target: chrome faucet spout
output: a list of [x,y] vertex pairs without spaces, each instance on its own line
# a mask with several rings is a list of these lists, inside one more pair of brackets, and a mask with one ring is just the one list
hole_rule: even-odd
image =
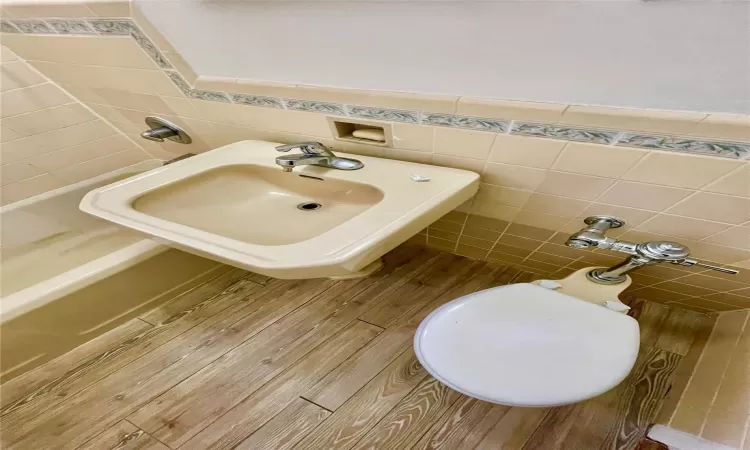
[[294,167],[305,165],[314,165],[329,168],[343,170],[356,170],[364,167],[364,164],[358,160],[336,156],[331,150],[320,143],[316,142],[302,142],[302,143],[283,145],[276,147],[276,151],[287,152],[298,147],[303,152],[300,154],[284,155],[276,158],[276,163],[286,171],[292,171]]

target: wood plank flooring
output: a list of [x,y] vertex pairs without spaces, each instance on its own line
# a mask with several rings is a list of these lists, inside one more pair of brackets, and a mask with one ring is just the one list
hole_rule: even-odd
[[235,269],[218,269],[215,278],[70,353],[0,386],[2,448],[23,450],[72,449],[228,450],[233,449],[402,449],[633,450],[639,444],[670,387],[675,369],[690,349],[700,314],[636,300],[631,306],[642,327],[642,352],[629,378],[613,390],[587,402],[555,408],[521,408],[490,404],[460,394],[435,381],[419,364],[412,349],[413,334],[421,321],[439,305],[477,290],[536,278],[531,273],[407,244],[386,255],[385,267],[371,277],[355,280],[276,280]]

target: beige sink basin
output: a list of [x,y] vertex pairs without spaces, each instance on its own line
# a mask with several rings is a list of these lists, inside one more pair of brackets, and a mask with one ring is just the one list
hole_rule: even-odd
[[[366,166],[360,170],[346,171],[307,165],[285,173],[275,162],[275,143],[259,141],[241,141],[92,191],[85,196],[80,205],[82,211],[156,237],[175,247],[213,259],[276,278],[313,278],[356,274],[384,254],[474,195],[478,187],[478,175],[468,171],[355,155],[339,155],[361,160]],[[429,181],[415,182],[412,175],[427,177]]]

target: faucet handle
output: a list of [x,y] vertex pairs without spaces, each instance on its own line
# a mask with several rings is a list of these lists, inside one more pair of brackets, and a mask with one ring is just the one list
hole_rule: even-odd
[[283,152],[287,152],[293,149],[299,148],[302,152],[306,154],[317,155],[332,155],[332,153],[328,147],[319,142],[311,141],[283,145],[275,147],[277,151]]
[[705,268],[729,274],[736,274],[739,272],[736,270],[722,267],[709,264],[690,258],[686,258],[679,261],[673,261],[674,265],[675,264],[686,266],[696,266]]

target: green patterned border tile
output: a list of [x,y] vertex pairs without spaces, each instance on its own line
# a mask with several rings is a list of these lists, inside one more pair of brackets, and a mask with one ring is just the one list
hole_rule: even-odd
[[253,106],[279,108],[317,113],[364,118],[385,121],[458,128],[481,131],[547,138],[552,139],[628,147],[632,147],[706,155],[737,159],[750,159],[750,142],[731,142],[644,134],[612,130],[564,126],[556,124],[536,123],[507,120],[391,109],[357,105],[348,105],[326,102],[258,96],[235,93],[194,89],[170,63],[164,55],[130,18],[33,18],[35,19],[0,20],[0,32],[7,33],[124,36],[131,36],[172,81],[186,97],[202,100]]
[[26,20],[12,20],[11,23],[21,32],[27,34],[57,34],[45,21],[37,19],[30,19]]
[[21,31],[15,27],[12,23],[6,20],[0,20],[0,32],[5,33],[21,33]]
[[707,141],[689,138],[659,136],[640,134],[626,133],[617,141],[616,146],[622,146],[663,150],[706,155],[737,159],[743,159],[750,156],[750,143],[731,142],[721,141]]
[[398,110],[382,108],[350,105],[346,105],[350,116],[371,119],[397,122],[412,123],[419,123],[419,112],[415,111]]
[[59,34],[96,34],[93,28],[85,20],[69,19],[47,19],[46,23],[51,27]]
[[231,98],[233,103],[246,105],[263,107],[280,108],[284,108],[283,104],[281,100],[276,98],[261,96],[256,96],[244,94],[231,94]]
[[286,106],[287,109],[309,112],[315,112],[319,113],[341,115],[345,116],[346,114],[343,105],[332,103],[306,100],[288,99],[284,99],[283,102]]
[[510,125],[509,121],[476,117],[461,116],[448,114],[433,114],[425,113],[422,120],[423,124],[448,127],[464,128],[473,130],[506,133]]
[[510,134],[549,138],[572,141],[602,144],[612,144],[620,133],[619,131],[593,129],[572,127],[538,123],[534,123],[514,122],[513,126]]

